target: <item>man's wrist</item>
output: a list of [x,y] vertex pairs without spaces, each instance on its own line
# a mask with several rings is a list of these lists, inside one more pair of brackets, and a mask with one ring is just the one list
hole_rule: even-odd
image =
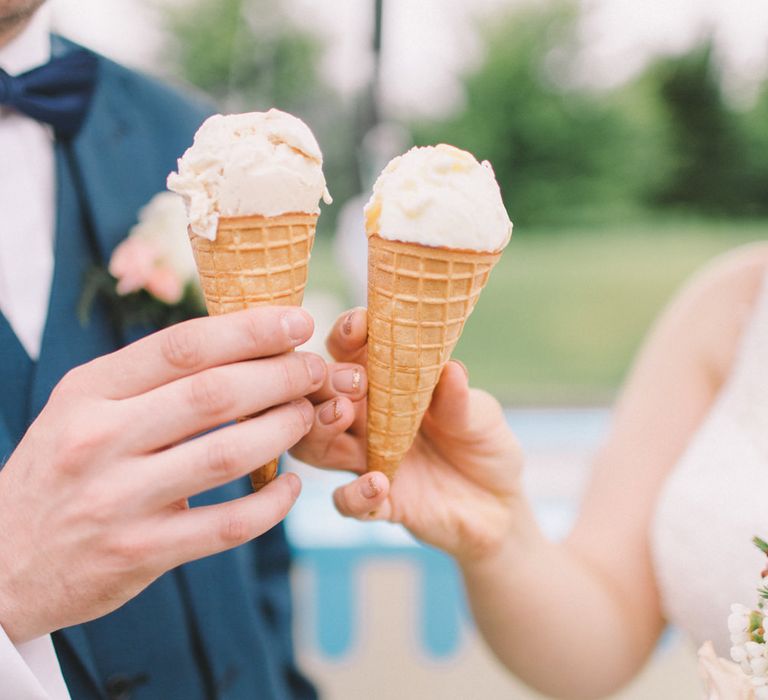
[[14,598],[5,588],[0,580],[0,625],[11,642],[16,645],[25,643],[42,634],[38,635],[26,632],[19,623],[19,620],[23,620],[25,616],[17,614],[18,606]]

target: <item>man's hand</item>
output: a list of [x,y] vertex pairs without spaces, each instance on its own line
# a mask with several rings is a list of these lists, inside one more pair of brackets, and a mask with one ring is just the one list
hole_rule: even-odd
[[[392,485],[380,471],[366,474],[334,492],[334,502],[343,515],[363,519],[383,519],[401,523],[420,539],[444,550],[462,560],[478,559],[495,553],[513,525],[515,506],[521,499],[519,481],[522,459],[516,440],[507,427],[500,404],[487,393],[469,388],[466,369],[458,362],[449,362],[444,370],[414,445],[401,465]],[[312,464],[364,474],[366,465],[365,423],[366,407],[362,394],[356,401],[319,391],[309,398],[319,406],[313,430],[290,451],[297,457]],[[366,364],[366,310],[357,309],[339,318],[327,339],[328,350],[337,361]],[[364,375],[358,383],[364,388]],[[334,374],[336,367],[331,365],[330,374]]]
[[[265,532],[285,517],[301,490],[297,476],[286,473],[258,493],[223,504],[189,509],[188,497],[240,477],[286,450],[309,431],[315,416],[306,395],[319,390],[326,380],[326,364],[316,355],[289,351],[312,336],[313,320],[301,309],[268,307],[182,323],[71,371],[55,388],[48,403],[0,473],[0,623],[13,642],[20,643],[53,630],[104,615],[133,597],[162,573],[182,563],[239,545]],[[205,432],[238,417],[257,413],[258,417],[211,432]]]

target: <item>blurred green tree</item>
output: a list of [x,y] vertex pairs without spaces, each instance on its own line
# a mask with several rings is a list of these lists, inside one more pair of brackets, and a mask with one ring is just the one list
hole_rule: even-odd
[[317,73],[323,46],[319,38],[294,26],[281,12],[279,3],[269,0],[194,0],[183,5],[171,6],[167,12],[171,34],[171,55],[183,78],[233,109],[256,105],[280,104],[287,110],[298,109],[311,103],[326,86]]
[[[768,205],[762,185],[764,166],[750,156],[748,129],[749,116],[735,111],[725,100],[711,41],[707,41],[684,55],[661,59],[647,71],[651,81],[656,87],[665,118],[665,143],[668,156],[667,170],[650,188],[651,201],[663,205],[685,206],[709,213],[746,214],[766,213]],[[760,132],[766,134],[765,122]]]
[[768,82],[764,82],[761,90],[758,95],[754,105],[745,113],[740,116],[740,122],[745,143],[743,150],[745,161],[744,166],[747,173],[745,189],[749,199],[746,204],[744,213],[751,215],[768,215]]
[[452,142],[492,162],[510,213],[516,222],[530,224],[587,223],[638,216],[651,210],[680,209],[718,215],[768,215],[768,88],[752,111],[740,112],[726,101],[711,41],[703,42],[683,55],[659,59],[631,83],[610,91],[582,88],[569,75],[581,49],[577,32],[578,5],[568,0],[557,1],[502,13],[481,28],[485,46],[485,57],[477,68],[464,76],[465,104],[451,117],[413,125],[416,143]]
[[496,17],[482,29],[486,55],[478,68],[464,77],[466,103],[458,113],[444,121],[417,124],[413,129],[417,143],[451,142],[492,163],[513,220],[522,223],[548,223],[592,217],[597,209],[624,209],[634,201],[639,175],[630,157],[639,140],[633,123],[626,119],[610,94],[572,88],[556,82],[557,65],[566,64],[578,47],[575,26],[577,7],[569,2],[556,2],[544,6],[519,10]]

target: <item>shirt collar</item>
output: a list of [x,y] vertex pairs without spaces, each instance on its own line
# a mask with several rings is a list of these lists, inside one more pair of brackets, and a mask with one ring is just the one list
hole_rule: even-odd
[[24,30],[7,45],[0,47],[0,67],[12,75],[18,75],[48,62],[51,57],[51,45],[50,32],[51,24],[49,7],[45,5],[38,9]]

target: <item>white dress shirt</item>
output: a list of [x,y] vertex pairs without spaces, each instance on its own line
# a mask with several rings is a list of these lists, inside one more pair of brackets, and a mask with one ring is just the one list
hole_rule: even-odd
[[[37,359],[46,318],[53,270],[53,244],[55,220],[55,186],[53,137],[51,128],[6,108],[0,107],[0,247],[0,308],[30,357]],[[0,67],[12,75],[20,74],[50,60],[50,29],[47,7],[37,12],[23,33],[0,49]]]
[[[37,360],[46,318],[53,270],[53,247],[55,220],[55,163],[52,131],[49,127],[0,106],[0,308],[30,357]],[[15,646],[0,627],[0,700],[70,700],[50,636],[48,635]],[[47,62],[50,57],[50,18],[46,7],[38,11],[24,31],[7,45],[0,47],[0,67],[10,74],[15,75]]]

